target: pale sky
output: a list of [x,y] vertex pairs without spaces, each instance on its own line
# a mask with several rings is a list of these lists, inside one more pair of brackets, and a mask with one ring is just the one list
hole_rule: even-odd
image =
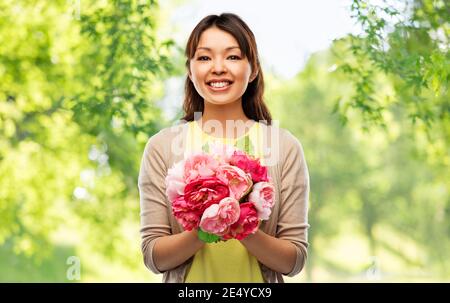
[[[333,39],[339,38],[349,33],[359,33],[359,28],[350,17],[350,0],[317,0],[311,1],[299,0],[186,0],[165,0],[160,2],[161,9],[165,11],[170,24],[164,29],[164,35],[168,35],[184,48],[189,35],[197,23],[204,17],[210,14],[219,14],[223,12],[231,12],[240,16],[249,26],[255,35],[262,66],[265,71],[273,73],[280,79],[288,79],[293,77],[302,69],[310,54],[329,47]],[[167,114],[170,116],[170,107],[179,107],[182,101],[173,99],[182,98],[182,84],[179,79],[172,79],[167,84],[168,96],[162,100],[163,107],[168,110]]]

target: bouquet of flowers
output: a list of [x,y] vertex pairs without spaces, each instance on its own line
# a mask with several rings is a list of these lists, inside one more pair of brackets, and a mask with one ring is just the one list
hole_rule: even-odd
[[234,238],[240,240],[257,231],[261,220],[268,220],[274,203],[274,187],[271,179],[267,173],[267,167],[260,164],[260,160],[232,146],[221,144],[213,144],[209,153],[203,152],[194,153],[183,160],[174,164],[169,170],[165,180],[166,186],[166,193],[171,204],[173,214],[185,230],[198,229],[198,237],[203,241],[208,243],[227,240]]

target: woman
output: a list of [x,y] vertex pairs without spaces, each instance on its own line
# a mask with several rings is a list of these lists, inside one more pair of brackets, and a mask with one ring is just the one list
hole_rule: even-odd
[[[282,275],[293,276],[301,272],[307,257],[307,231],[309,227],[307,220],[309,188],[309,176],[301,143],[288,131],[274,126],[269,112],[263,100],[264,81],[253,33],[241,18],[234,14],[226,13],[219,15],[210,15],[201,20],[189,37],[186,49],[186,64],[188,75],[186,79],[183,124],[164,129],[150,138],[144,152],[139,179],[141,202],[141,222],[142,250],[146,266],[155,273],[164,273],[163,282],[283,282]],[[234,239],[222,242],[206,244],[198,239],[196,230],[184,231],[172,214],[171,207],[165,194],[165,177],[169,168],[188,153],[205,147],[216,141],[233,145],[259,157],[268,168],[275,186],[275,203],[269,220],[262,223],[256,232],[241,240]]]

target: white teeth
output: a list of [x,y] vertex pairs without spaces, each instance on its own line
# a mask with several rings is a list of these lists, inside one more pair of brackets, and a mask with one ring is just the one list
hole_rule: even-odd
[[210,85],[214,87],[218,88],[226,86],[230,84],[230,82],[211,82]]

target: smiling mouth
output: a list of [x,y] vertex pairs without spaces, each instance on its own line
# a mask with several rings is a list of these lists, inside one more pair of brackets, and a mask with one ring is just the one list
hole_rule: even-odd
[[225,88],[231,85],[234,82],[228,81],[222,81],[220,82],[208,82],[207,85],[211,87],[216,89]]

